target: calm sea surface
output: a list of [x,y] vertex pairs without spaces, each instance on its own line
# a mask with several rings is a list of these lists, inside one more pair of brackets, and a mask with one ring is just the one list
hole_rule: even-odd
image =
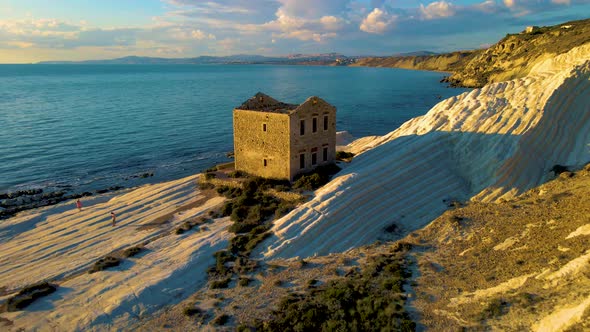
[[[143,183],[170,180],[197,173],[219,162],[227,161],[226,153],[232,150],[232,109],[259,91],[288,103],[302,103],[308,96],[317,95],[337,107],[337,130],[347,130],[355,137],[385,134],[395,129],[408,119],[425,113],[442,98],[446,98],[466,90],[450,89],[439,83],[441,73],[382,68],[252,65],[191,66],[185,65],[0,65],[0,192],[32,188],[68,188],[73,191],[95,190],[115,185],[131,186]],[[154,172],[154,176],[147,179],[132,177],[147,172]]]

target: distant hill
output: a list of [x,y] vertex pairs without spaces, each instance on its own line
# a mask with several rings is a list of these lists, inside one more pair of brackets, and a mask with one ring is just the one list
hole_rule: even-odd
[[358,59],[352,66],[386,67],[391,67],[409,69],[440,71],[454,71],[463,67],[465,62],[477,55],[479,51],[460,51],[443,54],[438,54],[430,52],[421,52],[408,53],[387,57],[370,57]]
[[336,53],[328,53],[326,54],[295,54],[284,56],[271,57],[259,55],[249,55],[243,54],[227,56],[202,56],[190,58],[165,58],[151,57],[129,56],[120,58],[103,60],[69,61],[46,61],[40,62],[37,64],[119,64],[136,65],[157,64],[161,65],[182,64],[283,64],[317,64],[326,65],[335,64],[337,60],[343,61],[355,58]]

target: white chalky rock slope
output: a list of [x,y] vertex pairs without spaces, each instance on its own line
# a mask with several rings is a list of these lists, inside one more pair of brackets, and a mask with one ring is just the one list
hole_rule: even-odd
[[[55,331],[82,331],[129,330],[131,324],[167,306],[180,302],[205,284],[207,280],[206,268],[214,262],[213,253],[227,247],[230,235],[226,230],[231,223],[228,218],[219,219],[197,231],[193,230],[182,235],[174,235],[173,230],[184,222],[204,215],[210,209],[216,208],[225,200],[220,197],[209,198],[196,189],[197,175],[182,179],[140,187],[122,192],[84,199],[84,207],[80,212],[76,209],[73,201],[21,213],[0,223],[0,285],[9,291],[8,296],[0,295],[0,303],[26,285],[45,280],[58,282],[59,286],[56,292],[34,302],[26,310],[2,313],[2,318],[14,322],[8,327],[0,323],[0,330]],[[106,254],[148,242],[144,250],[138,257],[124,259],[120,266],[92,274],[85,273],[91,265]],[[109,211],[116,211],[118,220],[116,227],[111,226]]]
[[406,232],[423,226],[441,214],[448,206],[443,200],[477,200],[494,202],[502,198],[509,198],[544,182],[554,176],[550,169],[557,164],[575,167],[590,162],[590,42],[567,53],[536,64],[528,77],[489,85],[440,102],[425,115],[408,121],[398,129],[385,136],[357,140],[349,145],[349,150],[360,154],[330,183],[316,192],[314,199],[274,223],[274,234],[259,248],[259,254],[266,258],[305,256],[345,251],[350,248],[368,244],[384,236],[384,228],[395,223]]

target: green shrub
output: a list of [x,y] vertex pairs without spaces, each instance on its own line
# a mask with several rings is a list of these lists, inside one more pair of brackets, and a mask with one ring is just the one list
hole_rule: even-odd
[[204,313],[201,309],[197,307],[189,306],[190,307],[185,307],[183,310],[183,314],[190,317],[193,316],[197,315],[202,316]]
[[221,195],[223,195],[230,190],[230,187],[225,185],[221,186],[220,186],[216,188],[216,192]]
[[209,182],[199,182],[199,189],[202,190],[214,189],[215,187],[216,186]]
[[244,172],[237,170],[232,172],[231,172],[227,175],[231,178],[241,178],[246,176],[248,175]]
[[331,164],[323,166],[318,167],[310,173],[301,174],[297,176],[293,185],[293,188],[298,189],[310,190],[314,190],[322,186],[328,182],[333,175],[340,171],[340,168],[334,164]]
[[354,153],[342,151],[337,151],[335,156],[337,160],[343,160],[347,159],[352,158],[354,157]]
[[217,326],[225,325],[229,320],[230,318],[231,317],[225,314],[223,314],[215,318],[212,322],[215,325],[219,325]]
[[186,232],[185,231],[182,227],[177,228],[175,229],[175,233],[176,235],[180,235]]
[[234,272],[240,274],[242,274],[252,272],[258,267],[258,265],[257,261],[248,259],[249,258],[243,257],[237,257],[234,263]]
[[229,232],[237,234],[249,232],[252,228],[256,227],[256,225],[245,222],[234,222],[228,229]]
[[229,216],[232,214],[233,208],[233,204],[230,200],[229,202],[225,202],[220,211],[223,217],[224,216]]
[[407,242],[401,241],[397,241],[392,247],[392,252],[396,253],[399,252],[406,252],[412,249],[412,244]]
[[248,256],[251,252],[258,244],[271,235],[270,231],[265,233],[259,234],[253,236],[250,234],[251,236],[249,240],[246,244],[245,246],[245,250],[244,254]]
[[250,327],[250,326],[243,324],[241,324],[237,326],[237,332],[254,332],[257,330],[253,327]]
[[481,320],[485,320],[487,319],[499,317],[505,313],[505,308],[507,307],[508,303],[500,298],[497,298],[492,300],[482,312],[480,316]]
[[210,180],[214,178],[216,178],[216,174],[214,173],[205,173],[204,176],[205,180]]
[[245,220],[249,213],[249,207],[245,205],[237,205],[234,203],[232,207],[232,212],[230,216],[230,219],[235,222],[241,222]]
[[215,266],[209,268],[208,273],[211,275],[226,275],[230,272],[226,266],[226,263],[235,261],[234,255],[230,252],[226,250],[222,250],[214,253],[215,261]]
[[236,198],[242,195],[243,194],[243,190],[241,188],[237,187],[232,188],[230,187],[224,194],[224,196],[230,199]]
[[294,207],[294,205],[290,203],[281,202],[275,211],[275,217],[276,219],[280,218],[285,215],[289,213]]
[[323,183],[322,179],[319,174],[315,173],[314,174],[308,175],[304,175],[294,182],[293,186],[294,188],[298,188],[306,190],[315,190],[315,189],[320,187]]
[[231,280],[230,276],[226,278],[212,281],[210,285],[211,290],[212,289],[216,289],[227,288]]
[[[256,331],[413,331],[417,328],[405,310],[402,283],[410,276],[401,253],[392,253],[369,258],[368,263],[360,274],[353,274],[346,278],[334,280],[318,287],[309,287],[316,284],[315,279],[308,282],[309,292],[304,295],[291,294],[281,300],[273,318],[264,322],[257,321],[254,327]],[[385,282],[388,280],[397,278],[399,275],[400,282]],[[380,272],[375,276],[374,272],[377,267]]]
[[260,225],[258,226],[257,226],[251,230],[250,229],[249,234],[254,235],[255,235],[267,232],[270,228],[270,226],[268,225]]
[[248,256],[253,249],[261,242],[271,234],[267,231],[266,233],[256,234],[251,234],[249,233],[241,235],[237,235],[230,240],[229,250],[233,253],[237,255],[241,255]]
[[120,263],[120,259],[116,257],[112,256],[107,256],[105,257],[100,259],[96,262],[94,264],[88,272],[90,274],[100,271],[105,270],[106,268],[118,266]]
[[21,310],[23,309],[39,298],[51,294],[57,290],[57,285],[54,285],[47,282],[42,282],[34,284],[25,287],[19,291],[16,295],[7,299],[6,304],[6,310],[10,312],[15,311]]
[[238,282],[238,285],[242,287],[244,287],[248,286],[251,280],[249,278],[245,277],[241,277]]
[[123,252],[123,256],[129,258],[127,257],[132,257],[140,253],[143,249],[142,247],[138,246],[134,246],[132,247],[126,248]]
[[307,267],[309,263],[304,259],[299,259],[298,261],[297,259],[296,266],[300,269]]

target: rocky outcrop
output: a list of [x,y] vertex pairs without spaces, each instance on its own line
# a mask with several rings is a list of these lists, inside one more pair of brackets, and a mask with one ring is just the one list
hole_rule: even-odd
[[508,34],[501,40],[487,49],[481,50],[455,52],[443,54],[419,56],[364,58],[358,59],[354,66],[387,67],[410,69],[453,72],[450,76],[442,80],[452,86],[478,88],[490,83],[500,82],[525,77],[530,73],[533,65],[538,62],[565,53],[574,48],[590,41],[590,19],[574,21],[548,27],[542,27],[515,34]]
[[530,32],[524,32],[517,34],[509,34],[497,43],[486,50],[478,54],[468,61],[463,68],[456,71],[445,80],[453,85],[467,87],[481,87],[486,84],[505,81],[526,76],[531,70],[533,65],[541,60],[557,56],[585,43],[590,41],[590,19],[586,19],[552,26],[539,28]]

